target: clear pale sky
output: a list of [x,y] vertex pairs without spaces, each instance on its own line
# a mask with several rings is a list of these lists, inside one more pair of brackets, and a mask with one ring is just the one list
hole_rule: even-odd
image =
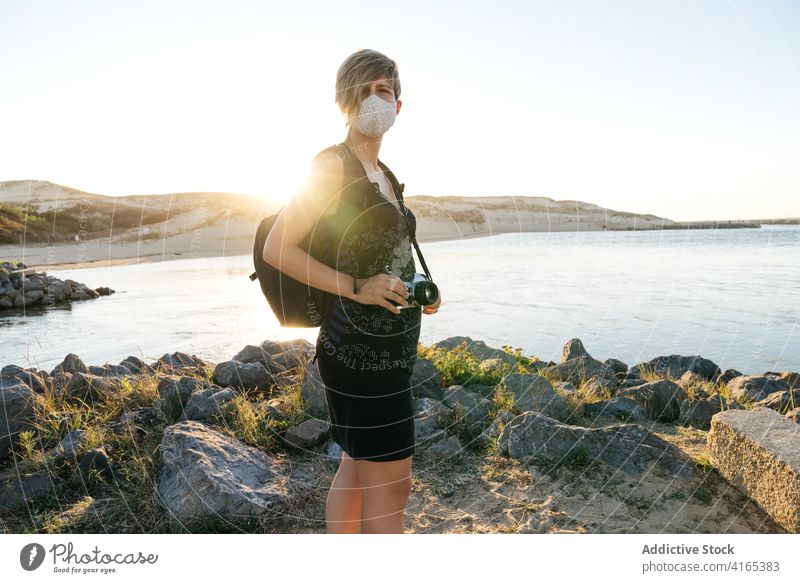
[[612,1],[462,2],[112,1],[0,1],[0,180],[40,179],[109,195],[204,191],[242,192],[287,198],[301,185],[315,152],[344,138],[346,129],[334,101],[334,78],[341,61],[357,49],[373,47],[398,61],[403,105],[394,127],[386,134],[380,156],[406,184],[406,195],[528,195],[581,200],[618,210],[655,214],[677,220],[800,217],[800,1]]

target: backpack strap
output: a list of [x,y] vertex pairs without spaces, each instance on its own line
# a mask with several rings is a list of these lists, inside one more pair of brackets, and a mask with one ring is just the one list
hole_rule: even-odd
[[[404,184],[400,184],[393,172],[382,161],[378,160],[379,167],[383,169],[389,178],[393,189],[397,196],[401,211],[411,236],[412,242],[425,274],[429,280],[433,280],[415,236],[415,229],[412,229],[407,216],[403,198]],[[331,147],[334,148],[341,148],[344,154],[345,173],[346,179],[350,179],[351,183],[360,180],[369,180],[363,166],[356,156],[353,154],[346,141]],[[362,199],[360,208],[364,209],[367,203]]]
[[315,156],[314,160],[322,154],[328,151],[334,151],[342,160],[344,164],[344,168],[345,184],[343,190],[345,190],[353,183],[367,179],[367,175],[359,161],[352,152],[345,141],[331,146],[322,150]]
[[[342,159],[344,167],[344,182],[340,196],[344,197],[346,203],[361,213],[367,206],[367,196],[363,189],[353,187],[356,183],[364,180],[368,180],[366,173],[358,158],[353,154],[345,139],[345,141],[325,149],[323,151],[335,149],[338,156]],[[353,279],[353,293],[357,292],[356,285],[356,278],[355,273],[351,270],[350,274]],[[355,200],[352,198],[359,197]]]

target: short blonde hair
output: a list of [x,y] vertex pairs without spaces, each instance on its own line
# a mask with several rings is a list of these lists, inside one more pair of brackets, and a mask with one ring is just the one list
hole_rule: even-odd
[[[336,78],[336,93],[335,100],[344,116],[357,115],[360,104],[360,95],[363,87],[381,77],[386,75],[393,89],[395,99],[399,99],[401,88],[397,63],[382,53],[369,49],[361,49],[347,57],[338,70]],[[349,126],[349,118],[347,122]]]

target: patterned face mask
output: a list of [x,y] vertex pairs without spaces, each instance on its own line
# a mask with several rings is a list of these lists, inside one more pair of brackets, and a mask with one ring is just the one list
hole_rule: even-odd
[[352,126],[363,135],[375,138],[380,136],[386,132],[394,123],[396,118],[396,100],[387,102],[377,95],[373,94],[361,101],[359,114],[351,120]]

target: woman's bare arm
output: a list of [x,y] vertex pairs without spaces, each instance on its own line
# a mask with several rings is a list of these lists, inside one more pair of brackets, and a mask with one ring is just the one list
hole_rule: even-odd
[[350,298],[354,296],[354,282],[352,276],[340,272],[320,262],[299,247],[299,243],[318,222],[326,212],[330,212],[338,202],[338,196],[344,185],[344,169],[342,160],[335,153],[327,152],[317,157],[312,164],[310,175],[297,193],[284,208],[276,220],[266,239],[263,258],[268,263],[295,279],[330,293]]
[[265,261],[295,279],[317,288],[361,303],[379,305],[396,314],[400,313],[400,309],[388,300],[395,301],[404,306],[408,305],[408,292],[402,280],[398,276],[387,274],[378,274],[370,278],[354,280],[352,276],[340,272],[320,262],[299,247],[299,243],[321,218],[324,214],[336,211],[339,196],[345,184],[344,164],[341,158],[333,152],[327,152],[317,157],[312,164],[310,176],[300,190],[285,207],[276,220],[266,239],[263,256]]

